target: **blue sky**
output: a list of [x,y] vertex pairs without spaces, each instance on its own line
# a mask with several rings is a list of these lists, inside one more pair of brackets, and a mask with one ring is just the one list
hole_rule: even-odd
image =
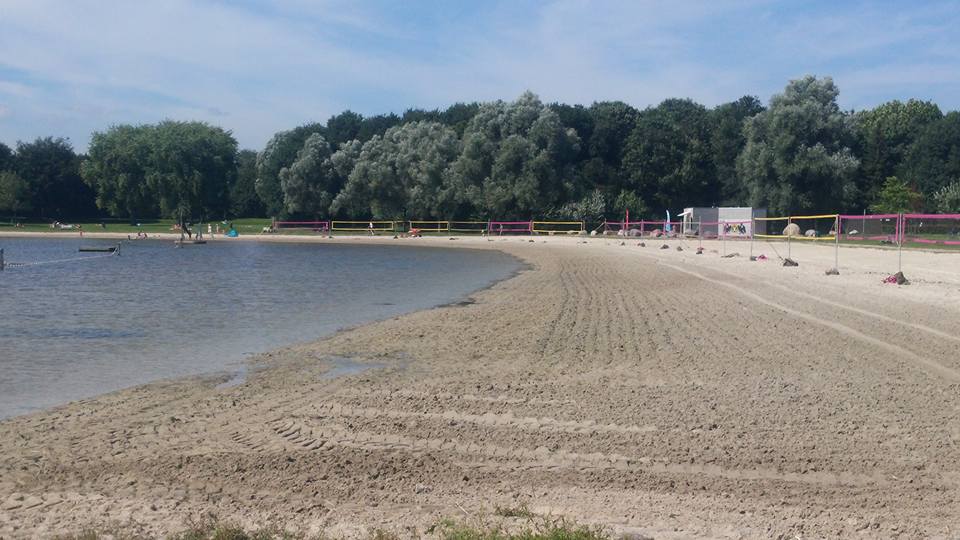
[[600,100],[622,100],[641,108],[671,97],[689,97],[710,107],[750,93],[765,102],[789,80],[808,74],[833,76],[841,92],[840,103],[846,109],[871,107],[890,99],[932,99],[946,111],[960,107],[960,3],[949,1],[880,2],[743,0],[599,1],[482,1],[196,0],[0,0],[0,141],[9,144],[48,135],[69,137],[79,151],[85,151],[91,132],[119,123],[155,122],[166,118],[207,121],[233,131],[242,147],[259,149],[274,132],[350,109],[366,115],[402,111],[409,107],[440,108],[458,101],[513,99],[528,88],[545,100],[587,104]]

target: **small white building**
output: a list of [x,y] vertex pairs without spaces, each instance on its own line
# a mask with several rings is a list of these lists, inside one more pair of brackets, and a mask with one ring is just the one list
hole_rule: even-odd
[[763,208],[741,207],[688,207],[678,216],[682,218],[682,228],[684,236],[697,236],[701,234],[705,238],[717,238],[722,231],[728,237],[750,237],[753,233],[754,223],[757,227],[757,233],[761,234],[765,232],[764,222],[754,222],[753,218],[762,218],[767,216],[767,210]]

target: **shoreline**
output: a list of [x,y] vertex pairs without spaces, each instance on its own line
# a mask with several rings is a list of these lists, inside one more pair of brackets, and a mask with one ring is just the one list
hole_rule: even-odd
[[[221,384],[236,385],[235,380],[243,381],[256,370],[269,369],[269,367],[257,366],[260,357],[291,348],[306,346],[329,338],[341,332],[348,332],[364,326],[422,311],[428,311],[436,308],[467,305],[472,302],[471,297],[479,292],[490,288],[503,281],[509,280],[530,269],[528,262],[510,255],[511,265],[516,268],[506,273],[503,277],[493,279],[482,286],[462,294],[455,295],[449,300],[423,307],[416,307],[398,314],[376,316],[359,323],[346,325],[334,330],[270,348],[261,352],[247,353],[236,362],[238,369],[219,369],[187,375],[173,375],[145,381],[101,393],[77,398],[67,402],[9,416],[0,416],[0,422],[20,419],[32,415],[51,412],[58,409],[112,394],[158,383],[170,383],[187,382],[194,379],[201,381],[228,379]],[[480,251],[477,247],[464,246],[396,244],[392,238],[372,238],[362,237],[342,237],[338,245],[364,246],[379,245],[398,247],[411,247],[432,249],[451,248]],[[294,235],[253,240],[265,240],[265,243],[298,243],[299,237]],[[46,237],[56,233],[18,233],[28,235],[29,238]],[[315,244],[327,238],[308,238],[306,243]],[[158,238],[150,237],[151,242],[168,240],[171,238]],[[63,239],[59,235],[50,239]],[[180,235],[169,235],[178,239]]]
[[[202,378],[159,382],[4,421],[0,429],[0,537],[47,536],[120,521],[148,536],[173,532],[187,517],[210,511],[242,524],[261,525],[276,520],[302,530],[356,538],[378,528],[418,537],[440,518],[491,514],[493,507],[526,507],[538,515],[562,515],[625,533],[670,538],[737,536],[756,538],[790,533],[848,537],[866,529],[873,537],[957,535],[958,487],[952,471],[960,451],[936,441],[960,440],[950,429],[958,398],[948,390],[960,380],[952,333],[960,319],[960,273],[933,254],[911,257],[911,287],[881,286],[876,275],[891,263],[889,252],[857,250],[854,267],[841,258],[841,277],[821,275],[834,254],[814,246],[793,247],[800,268],[720,258],[716,242],[701,257],[667,239],[670,249],[612,238],[469,238],[454,243],[441,236],[414,245],[502,250],[526,262],[530,269],[470,295],[474,303],[436,307],[341,331],[327,338],[258,355],[253,362],[269,365],[237,386],[219,390]],[[383,367],[328,379],[337,357]]]

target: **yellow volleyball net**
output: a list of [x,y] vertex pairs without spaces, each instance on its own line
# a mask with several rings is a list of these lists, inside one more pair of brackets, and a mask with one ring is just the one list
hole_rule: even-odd
[[482,234],[488,229],[489,221],[471,221],[449,221],[449,232],[466,233],[473,233]]
[[331,231],[338,232],[359,232],[378,233],[395,232],[397,227],[397,222],[393,221],[379,221],[331,221]]
[[532,221],[532,232],[539,234],[557,235],[566,234],[581,234],[585,233],[585,225],[583,221]]
[[408,230],[411,231],[416,230],[422,233],[445,233],[450,231],[450,221],[408,221]]

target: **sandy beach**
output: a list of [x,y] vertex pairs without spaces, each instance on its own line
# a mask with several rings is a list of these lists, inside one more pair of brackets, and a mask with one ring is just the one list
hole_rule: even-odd
[[898,270],[896,250],[842,247],[839,276],[823,275],[835,259],[832,245],[793,244],[790,254],[801,266],[781,267],[785,245],[754,244],[767,261],[749,262],[747,242],[705,242],[703,255],[695,255],[696,242],[627,239],[546,236],[534,238],[337,238],[320,242],[381,242],[502,250],[528,263],[528,269],[462,302],[355,328],[316,342],[257,356],[250,376],[239,385],[221,387],[225,377],[203,377],[155,383],[0,422],[0,538],[44,537],[113,525],[143,535],[164,535],[205,512],[245,525],[279,524],[311,533],[357,538],[379,528],[407,537],[425,536],[438,519],[495,520],[494,507],[526,507],[537,514],[563,516],[641,538],[956,538],[960,528],[960,253],[903,252],[903,269],[911,285],[882,284],[882,278]]

